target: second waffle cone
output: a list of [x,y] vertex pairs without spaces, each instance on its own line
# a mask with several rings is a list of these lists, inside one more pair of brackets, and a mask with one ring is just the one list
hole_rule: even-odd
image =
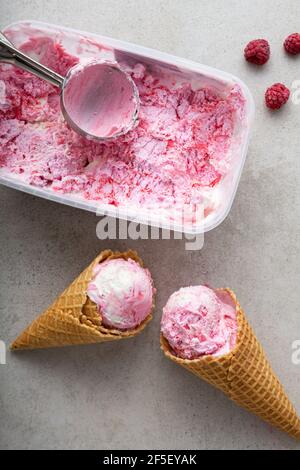
[[241,406],[254,413],[267,422],[296,438],[300,441],[300,420],[284,389],[269,363],[262,348],[246,318],[233,292],[229,289],[222,289],[223,292],[229,294],[236,307],[238,326],[237,344],[234,350],[227,354],[219,357],[210,355],[192,360],[183,359],[174,355],[167,340],[161,334],[161,347],[167,357],[207,382],[221,390],[231,399]]

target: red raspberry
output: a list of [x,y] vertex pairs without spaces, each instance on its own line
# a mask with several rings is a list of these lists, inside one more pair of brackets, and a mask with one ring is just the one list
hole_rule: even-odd
[[295,55],[300,53],[300,34],[298,33],[293,33],[286,38],[284,42],[284,47],[286,51],[290,54],[291,54]]
[[278,109],[282,106],[288,101],[290,94],[290,92],[288,88],[284,85],[280,83],[275,83],[277,84],[274,84],[266,90],[265,97],[266,106],[271,109]]
[[266,63],[269,59],[270,55],[270,47],[268,41],[264,39],[255,39],[257,40],[253,40],[248,43],[244,50],[244,55],[246,60],[257,65],[262,65]]

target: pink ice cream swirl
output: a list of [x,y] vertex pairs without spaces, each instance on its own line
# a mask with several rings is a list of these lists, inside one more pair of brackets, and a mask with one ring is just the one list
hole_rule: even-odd
[[221,356],[228,353],[236,346],[237,326],[236,310],[233,305],[226,303],[224,299],[215,291],[207,287],[200,285],[182,288],[172,294],[163,310],[163,314],[161,322],[161,330],[163,335],[167,340],[174,354],[184,359],[195,359],[205,355]]
[[142,268],[138,263],[131,259],[126,260],[119,258],[106,261],[98,265],[94,271],[94,277],[88,285],[87,294],[90,299],[97,304],[102,320],[104,326],[121,330],[129,330],[138,326],[149,314],[152,308],[153,298],[155,291],[150,273],[147,269]]

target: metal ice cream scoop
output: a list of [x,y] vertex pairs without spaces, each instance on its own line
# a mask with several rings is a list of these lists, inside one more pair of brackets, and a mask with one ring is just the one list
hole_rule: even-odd
[[35,75],[60,88],[60,102],[63,115],[68,124],[78,133],[88,138],[104,141],[116,139],[133,129],[137,123],[139,110],[139,95],[135,84],[130,76],[121,68],[117,62],[112,61],[91,59],[76,65],[70,69],[65,77],[62,76],[18,50],[8,39],[4,34],[0,32],[0,62],[12,64]]

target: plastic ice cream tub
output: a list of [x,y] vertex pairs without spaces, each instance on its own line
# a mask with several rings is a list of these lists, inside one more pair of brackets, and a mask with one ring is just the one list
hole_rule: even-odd
[[184,59],[147,48],[111,38],[58,26],[32,21],[23,21],[9,25],[4,31],[18,47],[31,39],[45,37],[59,42],[67,52],[81,59],[93,57],[114,59],[127,66],[133,68],[138,64],[151,71],[153,77],[158,76],[174,86],[188,84],[193,91],[208,87],[220,96],[224,95],[234,88],[238,89],[243,111],[237,112],[230,143],[226,148],[226,161],[229,162],[218,183],[202,188],[201,199],[187,206],[184,202],[173,210],[172,205],[160,207],[156,200],[154,206],[138,204],[117,204],[86,198],[82,192],[62,193],[52,188],[31,185],[21,174],[14,173],[5,167],[0,168],[0,183],[7,186],[50,200],[93,212],[139,223],[190,234],[199,234],[215,228],[226,218],[231,208],[237,189],[247,153],[250,129],[254,114],[254,103],[250,91],[242,81],[231,74]]

